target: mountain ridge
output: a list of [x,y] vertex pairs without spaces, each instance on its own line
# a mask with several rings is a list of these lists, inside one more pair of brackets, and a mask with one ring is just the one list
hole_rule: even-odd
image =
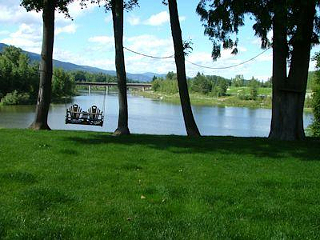
[[[112,76],[116,76],[116,71],[112,70],[107,70],[95,67],[88,66],[82,65],[78,65],[70,62],[66,62],[54,59],[53,62],[54,67],[61,68],[62,68],[67,71],[84,71],[92,73],[100,73],[107,74]],[[127,73],[127,78],[135,81],[144,82],[151,82],[153,77],[154,76],[159,77],[163,77],[167,76],[164,74],[160,74],[149,72],[145,72],[147,73],[136,73],[138,74],[131,73]],[[35,61],[39,62],[41,57],[40,54],[35,53],[27,51],[26,51],[22,49],[22,51],[26,54],[27,54],[31,61]],[[0,52],[2,52],[4,48],[9,46],[9,45],[2,43],[0,43]]]

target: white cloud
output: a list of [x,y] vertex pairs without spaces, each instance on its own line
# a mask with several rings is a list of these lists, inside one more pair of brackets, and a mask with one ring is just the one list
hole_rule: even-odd
[[41,17],[41,13],[38,13],[34,11],[28,12],[22,7],[20,6],[20,2],[17,0],[13,0],[11,1],[1,1],[0,4],[0,23],[5,24],[15,24],[19,23],[34,24],[40,24],[42,20]]
[[170,21],[170,17],[168,12],[166,11],[162,11],[164,12],[161,12],[157,14],[153,15],[143,23],[146,25],[155,26],[159,26]]
[[153,35],[149,35],[145,34],[147,35],[142,35],[131,37],[125,38],[125,42],[128,48],[129,48],[136,51],[150,55],[155,55],[163,57],[164,56],[168,55],[172,55],[174,51],[173,48],[173,44],[171,39],[160,39]]
[[112,20],[112,15],[110,12],[107,17],[105,17],[104,21],[105,19],[105,23],[110,23]]
[[62,27],[57,27],[55,31],[55,34],[58,35],[62,33],[66,33],[73,34],[76,32],[77,26],[74,24],[69,24],[69,25]]
[[135,26],[140,24],[141,23],[140,18],[141,17],[133,16],[129,16],[128,19],[128,21],[131,26]]
[[40,51],[42,39],[42,34],[41,30],[38,26],[25,24],[24,23],[19,26],[19,30],[13,33],[9,34],[8,38],[2,39],[2,42],[11,45],[15,45],[13,46],[19,47],[25,50],[34,52],[39,53]]
[[[98,7],[96,4],[88,4],[87,7],[81,7],[79,3],[79,1],[75,1],[68,5],[69,16],[70,14],[71,18],[75,20],[76,19],[84,16],[89,13],[91,13],[94,9]],[[58,13],[58,11],[55,17],[57,23],[59,24],[62,22],[70,22],[71,20],[71,19],[64,17],[66,16],[62,13]]]
[[272,62],[273,60],[273,55],[271,50],[268,50],[270,51],[263,54],[258,57],[257,56],[257,61],[264,62]]
[[[28,24],[42,24],[42,12],[38,12],[34,11],[27,12],[25,8],[20,5],[20,0],[12,0],[8,1],[0,0],[0,23],[9,24],[23,23]],[[82,8],[79,3],[79,1],[76,1],[68,5],[69,12],[70,16],[74,19],[81,17],[88,13],[93,12],[91,11],[98,6],[94,4],[89,4],[87,8]],[[64,24],[67,22],[70,23],[71,19],[65,17],[65,15],[57,11],[55,18],[57,25]]]
[[4,31],[0,31],[0,37],[2,35],[6,35],[10,34],[10,32],[5,30]]
[[58,60],[63,61],[69,62],[80,65],[88,66],[92,66],[108,70],[113,69],[114,69],[114,61],[113,59],[109,59],[105,57],[101,58],[97,58],[96,53],[97,55],[97,52],[85,51],[80,54],[79,53],[75,53],[57,48],[55,48],[54,51],[53,57]]
[[179,21],[182,22],[186,20],[186,17],[185,16],[181,16],[180,18],[179,16]]
[[111,36],[94,36],[96,37],[91,37],[87,40],[92,43],[97,43],[103,45],[110,45],[114,43],[114,38]]
[[[135,15],[130,15],[127,20],[130,25],[132,26],[141,25],[141,24],[151,26],[160,26],[166,23],[169,23],[170,21],[170,16],[168,12],[166,11],[165,11],[160,12],[160,13],[152,15],[151,17],[144,21],[141,21],[140,17],[134,16]],[[182,22],[186,20],[186,17],[184,16],[180,16],[182,17],[179,17],[180,22]]]

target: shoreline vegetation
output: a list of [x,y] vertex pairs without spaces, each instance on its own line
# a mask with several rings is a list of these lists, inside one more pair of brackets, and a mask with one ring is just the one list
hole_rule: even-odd
[[[253,77],[249,80],[245,79],[242,75],[236,75],[235,78],[229,79],[214,75],[206,75],[199,73],[193,78],[188,79],[188,86],[191,103],[193,105],[227,107],[265,108],[270,109],[272,108],[272,79],[263,82]],[[154,77],[151,83],[152,84],[151,91],[144,91],[146,92],[136,91],[133,94],[176,104],[180,104],[180,100],[178,90],[176,76],[175,72],[170,72],[164,77]],[[315,74],[310,74],[309,77],[309,85],[308,83],[304,112],[312,112],[312,85],[315,78]]]
[[[221,107],[234,107],[257,108],[272,109],[271,103],[271,99],[272,98],[268,97],[264,99],[250,100],[243,100],[234,95],[230,95],[221,97],[215,97],[207,96],[202,94],[190,93],[191,104],[195,106]],[[135,95],[157,100],[175,104],[180,104],[179,93],[171,94],[161,92],[147,91],[132,91],[132,94]],[[312,113],[312,108],[309,106],[304,108],[304,112],[308,113]]]
[[26,129],[0,129],[0,203],[0,239],[189,239],[319,239],[320,191],[320,183],[319,138],[308,138],[304,141],[273,141],[266,138],[212,137],[192,138],[180,136],[137,135],[114,137],[109,133],[70,131],[34,131]]

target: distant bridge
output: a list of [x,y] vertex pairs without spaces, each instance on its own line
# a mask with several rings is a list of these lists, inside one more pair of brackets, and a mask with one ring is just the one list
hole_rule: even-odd
[[[75,84],[79,86],[88,86],[89,88],[89,94],[91,91],[91,86],[101,86],[106,87],[106,91],[109,91],[109,88],[112,87],[116,87],[119,85],[115,82],[85,82],[77,81]],[[127,88],[140,88],[144,91],[148,89],[151,89],[152,85],[151,83],[127,83]]]

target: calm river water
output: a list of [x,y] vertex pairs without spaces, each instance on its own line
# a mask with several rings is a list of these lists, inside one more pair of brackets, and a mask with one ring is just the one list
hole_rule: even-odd
[[[207,135],[226,136],[226,135],[247,137],[252,136],[266,137],[269,133],[271,117],[271,110],[267,109],[254,109],[230,107],[211,107],[193,106],[193,111],[197,124],[202,135]],[[128,94],[129,114],[129,128],[132,133],[163,134],[167,134],[186,135],[182,114],[181,106]],[[96,105],[103,110],[103,101],[105,97],[105,120],[104,127],[75,125],[65,124],[65,110],[72,104],[53,104],[50,109],[49,116],[49,126],[53,129],[78,130],[112,132],[117,128],[118,106],[118,99],[116,94],[109,94],[105,96],[101,94],[84,94],[74,98],[73,103],[79,104],[83,110],[87,110],[91,105]],[[34,106],[5,106],[0,108],[0,128],[27,128],[33,120],[35,108]],[[304,114],[304,123],[305,127],[311,123],[312,119],[312,114]]]

